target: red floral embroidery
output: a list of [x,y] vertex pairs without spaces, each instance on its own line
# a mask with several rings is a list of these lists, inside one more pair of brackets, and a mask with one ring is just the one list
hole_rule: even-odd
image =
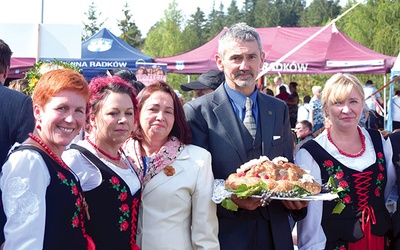
[[335,174],[337,175],[335,175],[338,180],[342,179],[344,176],[344,172],[342,171],[340,171]]
[[82,200],[79,196],[76,200],[75,206],[76,205],[77,207],[81,207],[82,203]]
[[332,250],[346,250],[346,247],[343,245],[338,245]]
[[324,163],[325,168],[329,168],[333,167],[333,162],[330,160],[325,160]]
[[122,204],[120,208],[120,211],[123,213],[129,212],[129,206],[125,203],[126,204]]
[[75,195],[77,195],[79,193],[78,189],[76,185],[73,185],[71,188],[72,193]]
[[74,227],[78,227],[80,222],[78,214],[77,214],[75,211],[74,216],[72,219],[72,226]]
[[342,199],[345,204],[349,204],[351,202],[351,198],[348,194],[346,195],[342,198]]
[[121,192],[119,196],[119,200],[121,201],[125,201],[126,200],[128,196],[127,191],[126,189],[122,190],[121,191]]
[[382,191],[382,181],[383,181],[385,177],[383,172],[385,171],[384,164],[384,156],[382,152],[377,152],[377,156],[378,160],[377,159],[378,165],[378,167],[381,172],[382,173],[379,173],[377,177],[376,184],[377,188],[374,191],[375,196],[379,197],[381,195]]
[[125,220],[123,220],[120,224],[120,231],[126,231],[129,227],[129,223]]
[[[128,222],[130,218],[130,209],[128,204],[124,203],[120,205],[119,211],[122,213],[118,222],[120,231],[125,231],[129,229],[129,222]],[[124,202],[128,197],[128,191],[126,186],[121,187],[120,180],[116,177],[114,176],[113,175],[109,181],[111,184],[112,188],[118,191],[119,192],[118,199],[120,202]]]
[[65,181],[66,179],[66,177],[64,176],[65,175],[60,172],[57,173],[58,178],[62,181]]
[[378,188],[377,187],[374,191],[374,193],[377,197],[381,195],[380,194],[381,190]]
[[343,188],[347,188],[349,186],[347,182],[345,181],[340,181],[339,184],[339,186]]
[[119,186],[120,184],[120,182],[118,178],[114,176],[112,176],[110,182],[113,186]]
[[61,184],[63,184],[70,187],[71,189],[71,194],[72,194],[77,197],[76,198],[75,204],[76,210],[73,215],[71,220],[71,224],[74,228],[79,226],[81,223],[82,229],[84,226],[82,210],[83,211],[82,205],[82,201],[81,197],[82,195],[79,191],[77,186],[74,180],[72,179],[68,180],[63,173],[59,172],[57,172],[57,177],[61,180]]

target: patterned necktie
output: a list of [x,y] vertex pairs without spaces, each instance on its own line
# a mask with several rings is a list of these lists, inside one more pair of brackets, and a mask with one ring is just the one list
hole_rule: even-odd
[[253,116],[252,111],[253,101],[248,97],[246,97],[245,110],[245,117],[243,121],[244,125],[247,129],[253,138],[254,140],[256,133],[256,125],[255,120]]

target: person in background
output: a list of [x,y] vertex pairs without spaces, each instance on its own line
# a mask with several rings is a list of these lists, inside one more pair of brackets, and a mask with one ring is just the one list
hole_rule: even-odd
[[183,84],[179,87],[184,91],[189,91],[193,90],[195,92],[194,99],[199,97],[205,94],[213,92],[225,79],[224,73],[218,70],[216,70],[212,69],[200,75],[198,79],[196,81]]
[[202,249],[215,250],[219,249],[218,236],[218,223],[216,215],[216,205],[211,200],[213,189],[213,176],[211,168],[211,154],[198,146],[191,145],[191,131],[186,121],[182,106],[174,90],[165,81],[155,81],[154,83],[145,87],[138,95],[139,122],[135,128],[132,137],[124,143],[123,148],[136,168],[135,169],[142,183],[142,202],[140,208],[137,241],[141,249],[191,249],[198,250]]
[[274,92],[269,88],[266,88],[266,94],[272,96],[274,96]]
[[111,75],[113,76],[117,76],[121,78],[131,85],[135,88],[136,96],[145,86],[142,82],[138,81],[136,76],[134,72],[127,68],[118,68],[111,71],[112,72]]
[[307,95],[303,97],[303,104],[298,107],[297,117],[297,121],[307,120],[311,122],[310,119],[310,108],[311,108],[309,103],[311,99],[311,97]]
[[[385,236],[391,227],[390,216],[386,209],[385,202],[395,182],[395,170],[386,166],[385,157],[383,149],[385,142],[378,130],[367,130],[357,126],[364,106],[364,93],[360,82],[354,75],[338,73],[332,76],[326,83],[322,95],[322,108],[328,125],[325,130],[314,139],[305,143],[296,155],[295,163],[304,169],[309,170],[311,175],[322,184],[333,181],[337,187],[343,188],[338,194],[340,200],[310,202],[306,218],[301,221],[297,222],[297,235],[299,249],[359,249],[384,250],[387,242]],[[342,211],[334,210],[342,207]],[[336,207],[339,203],[340,207]]]
[[290,95],[286,90],[287,89],[283,86],[280,86],[279,89],[280,89],[279,94],[278,93],[275,97],[282,100],[286,102]]
[[295,127],[297,120],[298,107],[299,101],[299,97],[297,91],[297,82],[290,82],[289,85],[290,90],[291,94],[289,96],[285,101],[288,106],[289,110],[289,112],[291,128],[295,128]]
[[27,90],[29,82],[27,79],[16,79],[11,81],[10,82],[8,88],[12,89],[25,94],[28,95],[30,95],[28,90]]
[[[218,68],[224,72],[226,81],[213,92],[191,101],[184,105],[185,114],[191,128],[193,137],[193,143],[204,148],[212,154],[212,167],[215,178],[224,180],[243,164],[262,155],[272,159],[278,156],[286,157],[290,162],[293,158],[293,151],[294,145],[289,122],[288,109],[284,102],[278,99],[259,92],[256,86],[256,78],[263,64],[265,55],[262,49],[261,39],[256,30],[244,23],[239,23],[233,25],[219,37],[218,46],[218,53],[215,57]],[[253,250],[292,249],[293,245],[288,215],[293,214],[296,219],[303,218],[307,202],[273,201],[267,206],[263,199],[252,197],[243,200],[232,195],[232,200],[239,208],[238,212],[227,210],[218,204],[217,212],[219,223],[219,241],[222,250],[243,249]],[[248,128],[244,124],[246,102],[254,104],[252,108],[253,126]]]
[[295,152],[297,153],[303,144],[310,140],[314,138],[312,134],[312,124],[307,120],[303,120],[296,123],[294,131],[295,131],[297,138],[298,142],[295,147]]
[[[11,59],[12,52],[9,46],[4,41],[0,39],[0,125],[0,168],[4,163],[10,149],[15,142],[21,143],[28,138],[28,134],[33,131],[35,123],[33,113],[32,102],[32,98],[19,92],[8,88],[4,86],[5,81],[8,75]],[[2,219],[0,215],[0,223]],[[0,233],[0,241],[2,237]]]
[[376,118],[377,120],[379,114],[376,112],[376,108],[379,104],[381,106],[383,105],[383,101],[379,92],[377,92],[377,88],[373,85],[373,81],[368,79],[363,87],[365,98],[365,103],[369,110],[369,115],[366,124],[367,124],[367,128],[370,128],[377,129]]
[[310,121],[313,125],[313,128],[312,133],[318,133],[323,127],[324,129],[324,114],[323,114],[321,98],[322,88],[321,86],[313,86],[312,89],[313,96],[310,101],[310,108],[311,106],[310,113]]
[[4,226],[5,241],[3,246],[4,250],[13,249],[26,250],[37,249],[95,249],[95,245],[89,235],[86,234],[84,224],[87,207],[79,180],[70,168],[61,160],[61,154],[79,132],[85,121],[86,106],[89,95],[88,84],[82,75],[72,69],[58,69],[49,72],[41,76],[35,88],[33,96],[33,106],[36,125],[34,131],[21,145],[17,143],[11,152],[7,161],[3,166],[0,184],[2,195],[2,203],[7,220]]
[[182,94],[178,91],[180,90],[174,90],[174,91],[179,99],[181,103],[182,107],[185,103],[185,101]]
[[397,179],[392,192],[395,193],[390,195],[388,200],[389,204],[391,203],[395,204],[394,209],[389,212],[393,212],[391,222],[392,220],[392,235],[390,245],[390,250],[396,250],[400,249],[400,202],[398,199],[400,196],[400,177],[399,179],[400,173],[400,131],[393,131],[388,137],[385,143],[384,149],[386,162],[389,169],[394,168],[396,172]]
[[132,133],[137,117],[137,102],[134,88],[120,77],[114,76],[94,77],[90,83],[90,96],[86,118],[86,138],[73,145],[62,154],[63,159],[79,178],[89,206],[90,220],[86,222],[87,233],[91,235],[96,245],[96,249],[138,249],[136,242],[136,233],[141,187],[139,179],[133,168],[122,150],[121,146]]
[[276,86],[276,90],[275,92],[277,96],[280,92],[280,87],[283,86],[286,88],[286,92],[290,94],[291,94],[290,89],[288,85],[282,82],[282,78],[279,76],[277,76],[274,78],[274,82]]
[[400,90],[397,90],[395,93],[394,97],[390,100],[392,103],[392,105],[387,105],[392,108],[390,109],[392,110],[388,110],[388,112],[391,112],[392,118],[392,130],[399,129],[400,129]]

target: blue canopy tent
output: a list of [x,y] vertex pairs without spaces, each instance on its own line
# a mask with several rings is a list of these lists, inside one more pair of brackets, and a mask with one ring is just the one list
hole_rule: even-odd
[[[393,107],[392,97],[394,96],[394,85],[397,84],[398,84],[397,88],[399,88],[400,81],[399,80],[392,82],[390,85],[388,107],[388,117],[387,122],[384,130],[393,131],[393,128],[392,123],[393,119],[391,111]],[[390,80],[392,81],[398,76],[400,76],[400,52],[391,70],[391,75]]]
[[[56,58],[57,60],[70,62],[75,65],[79,66],[82,70],[82,73],[89,82],[91,78],[99,75],[103,75],[107,72],[105,71],[123,67],[128,68],[134,72],[137,70],[137,63],[150,63],[154,61],[150,56],[146,55],[128,44],[105,28],[104,28],[84,42],[82,43],[81,52],[81,59],[74,59]],[[39,60],[53,60],[53,58],[42,58]]]

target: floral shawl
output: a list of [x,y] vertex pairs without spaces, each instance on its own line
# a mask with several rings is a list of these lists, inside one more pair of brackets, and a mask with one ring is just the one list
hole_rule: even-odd
[[127,156],[129,161],[131,161],[133,167],[139,178],[141,182],[143,187],[157,174],[174,161],[183,148],[183,144],[176,137],[172,136],[160,149],[158,153],[150,157],[149,164],[148,162],[147,169],[144,164],[143,157],[141,154],[141,146],[139,141],[133,139],[129,139],[124,143],[123,148]]

